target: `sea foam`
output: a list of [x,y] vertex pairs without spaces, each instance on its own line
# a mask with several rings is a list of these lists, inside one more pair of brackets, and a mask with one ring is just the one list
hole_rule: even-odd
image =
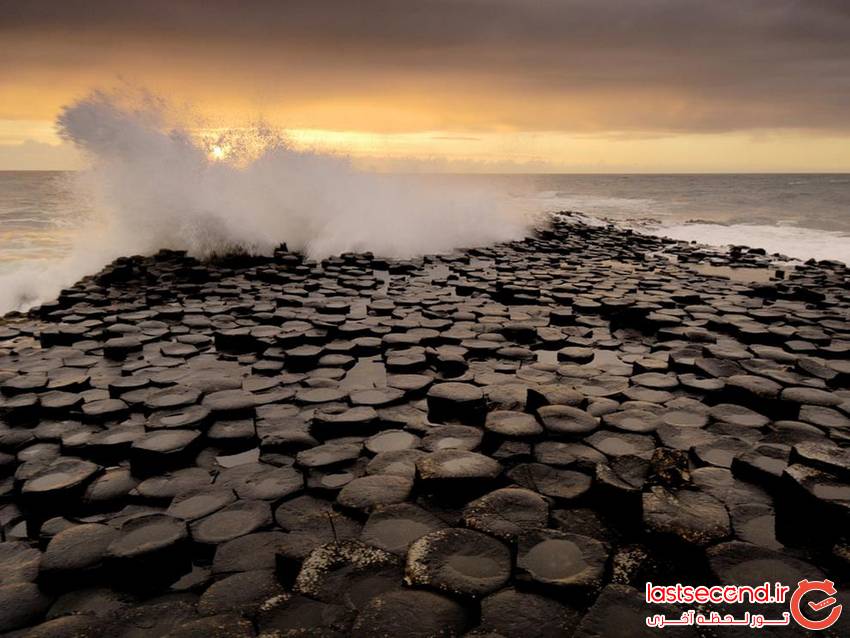
[[359,170],[344,156],[293,148],[282,135],[265,126],[220,131],[175,121],[174,110],[163,100],[146,95],[97,92],[64,108],[56,121],[59,135],[80,149],[89,166],[78,175],[80,185],[93,202],[94,213],[67,259],[5,275],[1,281],[0,312],[28,305],[53,297],[62,289],[121,255],[152,253],[161,248],[182,249],[199,258],[236,251],[267,255],[282,242],[314,259],[350,251],[369,251],[385,257],[411,257],[520,238],[527,233],[528,220],[510,210],[505,199],[483,187],[434,181],[422,176],[403,176]]

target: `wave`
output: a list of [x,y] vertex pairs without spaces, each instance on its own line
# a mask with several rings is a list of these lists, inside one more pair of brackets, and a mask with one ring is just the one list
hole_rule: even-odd
[[350,251],[370,251],[380,256],[406,258],[524,237],[530,221],[510,211],[505,198],[487,189],[466,184],[433,183],[426,177],[383,174],[357,170],[345,156],[294,149],[284,135],[264,125],[225,131],[204,128],[202,124],[181,119],[164,99],[141,92],[131,94],[98,91],[64,108],[56,122],[60,135],[80,149],[90,165],[78,178],[95,211],[67,259],[62,262],[29,267],[0,279],[0,312],[50,299],[67,286],[121,255],[151,253],[163,248],[181,249],[201,258],[229,252],[269,253],[282,243],[315,259]]
[[806,260],[810,258],[821,260],[835,260],[850,264],[850,235],[840,232],[785,225],[735,224],[725,225],[710,223],[685,223],[642,228],[640,232],[647,232],[653,235],[717,246],[742,245],[764,249],[770,253],[778,253],[795,259]]

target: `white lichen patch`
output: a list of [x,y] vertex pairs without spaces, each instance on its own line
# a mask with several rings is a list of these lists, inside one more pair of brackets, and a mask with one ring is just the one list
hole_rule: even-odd
[[308,596],[319,597],[325,575],[343,567],[347,567],[357,571],[363,571],[376,566],[389,566],[397,563],[397,558],[391,554],[380,549],[352,540],[325,544],[313,550],[304,561],[295,582],[294,591]]

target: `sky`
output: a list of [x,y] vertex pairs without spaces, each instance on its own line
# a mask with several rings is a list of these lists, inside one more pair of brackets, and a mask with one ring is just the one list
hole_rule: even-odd
[[79,167],[80,157],[57,137],[53,123],[61,108],[95,89],[128,86],[151,90],[192,115],[199,132],[262,122],[286,130],[294,145],[350,155],[364,165],[386,170],[504,172],[850,172],[850,2],[843,0],[125,0],[119,2],[84,0],[0,0],[0,170]]

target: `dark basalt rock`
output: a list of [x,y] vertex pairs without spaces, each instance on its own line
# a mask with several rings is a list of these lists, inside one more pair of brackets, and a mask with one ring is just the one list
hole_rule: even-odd
[[82,412],[84,417],[88,422],[97,423],[101,423],[120,420],[127,416],[129,409],[127,403],[120,399],[114,399],[104,398],[85,403],[82,407]]
[[124,337],[115,337],[107,340],[104,344],[103,348],[105,357],[115,360],[124,360],[132,353],[138,352],[142,350],[142,341],[138,338],[130,336]]
[[822,572],[813,565],[797,558],[739,541],[733,541],[716,545],[706,550],[711,571],[720,583],[727,584],[756,585],[766,582],[778,582],[793,586],[803,579],[816,580],[824,578]]
[[350,393],[349,400],[353,406],[367,406],[375,408],[385,407],[400,403],[403,399],[405,395],[404,391],[396,388],[387,388],[385,389],[359,390]]
[[343,400],[347,396],[346,392],[337,388],[315,388],[298,391],[295,396],[295,401],[303,405],[310,405],[337,402]]
[[356,609],[361,608],[377,595],[398,589],[401,575],[401,567],[398,557],[377,548],[352,540],[347,540],[323,545],[315,549],[307,556],[295,581],[294,592],[325,602],[345,600]]
[[427,396],[429,420],[438,423],[445,423],[456,422],[472,424],[482,424],[486,414],[486,402],[482,390],[470,384],[452,382],[435,384],[429,390]]
[[[646,581],[694,583],[829,577],[841,584],[850,564],[846,531],[850,516],[850,331],[846,266],[815,261],[777,270],[774,257],[740,247],[722,251],[605,226],[589,227],[564,212],[521,241],[411,260],[383,260],[365,252],[309,261],[281,246],[271,258],[232,256],[203,263],[174,251],[121,259],[27,315],[7,315],[0,326],[0,628],[14,636],[451,636],[593,636],[650,635],[644,619],[654,611],[677,617],[682,610],[644,604],[641,589]],[[666,627],[668,634],[693,635],[691,629]]]
[[272,570],[255,570],[238,573],[228,576],[212,584],[201,596],[197,606],[198,612],[202,615],[215,615],[231,612],[237,612],[241,614],[252,615],[268,600],[284,593]]
[[84,615],[74,615],[48,620],[28,630],[26,636],[34,638],[94,638],[102,634],[104,622],[97,618]]
[[407,477],[396,475],[385,474],[360,477],[353,480],[344,486],[337,497],[336,501],[339,506],[345,509],[365,511],[369,511],[376,506],[389,505],[406,501],[410,494],[413,487],[413,481]]
[[387,387],[394,388],[402,391],[408,399],[422,396],[433,383],[433,379],[430,375],[414,374],[398,374],[387,376]]
[[702,412],[680,409],[666,410],[656,416],[663,424],[674,427],[683,428],[701,428],[706,426],[709,421],[708,415]]
[[522,581],[558,593],[558,598],[572,596],[580,599],[596,593],[601,589],[609,553],[601,542],[589,537],[552,530],[539,529],[526,532],[519,536],[517,554],[517,577]]
[[529,638],[558,638],[571,635],[580,618],[578,611],[565,605],[559,601],[529,592],[523,592],[508,588],[485,597],[481,602],[481,623],[476,635],[485,636],[523,636]]
[[655,443],[651,437],[637,434],[619,433],[604,431],[599,431],[587,437],[584,441],[608,457],[616,457],[628,455],[650,457],[655,448]]
[[791,451],[790,459],[792,463],[801,463],[850,480],[850,450],[839,447],[833,443],[817,441],[805,441],[795,444]]
[[262,501],[248,501],[240,500],[192,523],[191,528],[192,539],[197,543],[205,545],[217,545],[251,533],[268,526],[273,519],[269,505]]
[[85,524],[69,527],[52,538],[45,551],[40,564],[39,580],[43,583],[53,585],[61,584],[78,586],[82,582],[93,577],[102,568],[108,547],[121,534],[109,525],[95,524]]
[[643,433],[651,432],[656,430],[661,420],[659,416],[652,412],[646,410],[636,409],[630,409],[606,414],[602,416],[602,423],[609,428],[626,432]]
[[360,443],[354,443],[332,442],[309,449],[298,453],[296,461],[299,466],[310,469],[327,468],[351,463],[359,457],[362,446]]
[[400,556],[404,556],[412,543],[428,533],[444,528],[446,524],[440,519],[422,508],[406,503],[400,503],[392,505],[379,506],[372,512],[362,530],[361,540],[367,544]]
[[275,556],[277,549],[284,539],[285,535],[277,530],[267,532],[259,532],[242,536],[221,544],[217,547],[213,561],[212,568],[214,574],[220,574],[261,570],[273,570],[276,566]]
[[[604,638],[620,634],[626,627],[629,637],[648,638],[658,635],[658,629],[647,626],[646,617],[654,613],[663,613],[668,618],[679,618],[684,613],[682,609],[667,605],[648,607],[643,593],[629,586],[609,583],[603,590],[593,605],[576,628],[573,638]],[[692,638],[697,638],[699,635],[693,626],[665,628],[671,635]]]
[[599,419],[588,413],[575,407],[558,405],[548,405],[538,409],[538,415],[546,431],[554,435],[578,435],[590,433],[599,426]]
[[35,581],[39,573],[42,556],[38,549],[30,547],[26,542],[7,541],[0,544],[0,586],[20,582],[31,582]]
[[691,482],[688,457],[682,450],[673,450],[666,448],[656,448],[650,461],[648,481],[652,484],[659,485],[668,489],[677,489],[683,487],[690,486]]
[[527,530],[545,527],[548,521],[549,508],[546,499],[533,491],[519,488],[506,488],[491,492],[472,502],[464,509],[463,522],[469,528],[484,532],[508,542],[515,540],[517,536]]
[[202,434],[195,430],[161,430],[149,433],[134,441],[130,449],[130,462],[133,473],[138,476],[145,476],[159,473],[185,465],[192,456]]
[[58,513],[72,509],[75,499],[81,496],[87,483],[91,481],[101,470],[99,466],[93,463],[72,458],[60,458],[28,478],[21,488],[21,497],[26,505],[38,511]]
[[654,487],[651,491],[643,494],[643,513],[644,523],[650,532],[672,538],[692,545],[705,546],[726,538],[731,534],[730,522],[728,512],[721,502],[705,493],[692,490],[680,490],[671,492],[660,487]]
[[211,484],[212,479],[209,473],[201,468],[193,467],[174,471],[146,479],[137,485],[136,491],[142,499],[155,503],[168,502],[175,497],[184,493],[205,488]]
[[459,425],[447,425],[432,428],[428,430],[428,434],[422,439],[422,445],[426,450],[434,452],[444,450],[463,450],[472,451],[478,448],[484,438],[481,430],[475,427]]
[[296,469],[288,465],[283,465],[279,467],[262,463],[245,463],[237,465],[222,472],[216,481],[217,486],[232,488],[240,499],[251,500],[277,501],[295,494],[303,489],[304,481],[302,474]]
[[171,516],[190,522],[207,516],[234,502],[237,497],[232,489],[223,487],[211,487],[204,489],[186,492],[173,498],[167,512]]
[[255,634],[252,623],[236,613],[223,613],[207,617],[190,620],[182,623],[168,633],[169,638],[253,638]]
[[339,412],[317,410],[314,414],[310,428],[310,432],[320,439],[324,440],[349,436],[357,436],[367,434],[371,434],[380,428],[379,416],[377,411],[372,406],[359,406]]
[[541,407],[548,405],[561,405],[575,407],[580,407],[585,398],[582,394],[575,390],[560,384],[549,384],[527,389],[526,408],[529,412],[535,412]]
[[242,390],[231,389],[217,391],[206,395],[203,400],[203,406],[210,410],[213,416],[217,418],[224,416],[238,416],[242,415],[253,416],[257,404],[257,400],[255,396]]
[[416,474],[416,462],[427,454],[421,450],[401,450],[399,451],[384,452],[376,455],[368,464],[366,468],[367,473],[372,475],[383,474],[393,474],[411,478],[415,478]]
[[701,463],[718,467],[731,468],[733,462],[736,457],[747,452],[752,448],[752,444],[745,440],[730,436],[721,436],[707,443],[697,445],[693,447],[693,454]]
[[186,408],[195,404],[199,400],[201,393],[198,389],[190,387],[171,386],[148,395],[144,402],[145,408],[151,411],[160,410],[167,410],[181,408]]
[[745,406],[734,404],[717,404],[710,411],[711,417],[716,420],[732,424],[741,428],[760,428],[766,426],[770,421],[770,419]]
[[145,589],[172,582],[189,570],[191,561],[188,545],[189,535],[184,521],[162,514],[150,514],[128,519],[120,528],[120,535],[112,541],[106,549],[104,560],[114,579],[120,579],[118,584],[129,589]]
[[514,482],[530,490],[536,491],[548,497],[567,502],[579,499],[589,492],[592,482],[591,477],[581,472],[559,469],[538,463],[519,464],[509,471],[507,475]]
[[455,528],[435,531],[421,538],[412,544],[407,555],[404,580],[410,585],[432,588],[455,596],[479,598],[500,589],[508,581],[511,571],[511,557],[507,546],[487,535],[475,531]]
[[732,462],[731,469],[738,476],[751,482],[761,484],[768,488],[774,488],[778,486],[783,472],[788,465],[789,457],[789,450],[787,446],[781,445],[766,444],[758,446],[735,457]]
[[103,631],[105,635],[118,635],[136,638],[141,638],[145,636],[165,636],[176,630],[184,624],[197,618],[194,607],[193,601],[166,598],[154,599],[148,603],[126,608],[119,614],[112,618]]
[[259,610],[257,624],[261,634],[291,638],[308,635],[324,638],[341,638],[349,633],[354,616],[351,610],[342,604],[325,603],[299,595],[284,593],[265,602]]
[[494,411],[487,414],[485,425],[486,430],[498,436],[506,438],[526,438],[538,436],[544,432],[543,428],[532,415],[520,412],[510,411]]
[[470,623],[470,614],[458,602],[432,592],[412,590],[380,594],[368,602],[360,611],[353,625],[351,636],[357,638],[389,638],[402,635],[412,638],[433,638],[439,636],[459,636]]
[[424,455],[416,461],[417,478],[422,484],[424,490],[455,498],[463,498],[469,495],[486,490],[501,474],[502,468],[499,462],[487,456],[470,451],[449,449]]
[[379,454],[389,452],[395,452],[412,449],[418,447],[421,441],[419,437],[411,433],[400,430],[386,430],[372,436],[363,443],[366,450],[374,454]]
[[37,623],[45,615],[53,599],[41,591],[36,584],[19,582],[0,586],[0,631],[8,632]]
[[[809,543],[833,543],[846,527],[850,510],[850,485],[832,474],[802,464],[793,464],[784,469],[780,482],[780,487],[786,495],[785,499],[777,505],[777,522],[783,533],[791,538],[804,539]],[[812,527],[809,520],[820,520],[823,525]]]
[[571,467],[585,471],[592,471],[598,463],[603,463],[607,460],[603,454],[592,448],[580,443],[556,441],[543,441],[534,445],[534,459],[542,464],[559,467]]

